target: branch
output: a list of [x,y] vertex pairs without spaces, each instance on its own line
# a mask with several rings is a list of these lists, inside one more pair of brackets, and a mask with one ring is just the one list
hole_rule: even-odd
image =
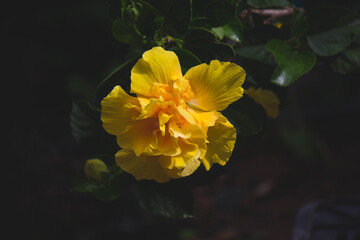
[[[245,10],[240,14],[240,18],[245,18],[249,13],[254,13],[260,15],[268,17],[264,19],[264,24],[270,24],[276,19],[280,17],[293,15],[294,13],[294,9],[290,7],[286,7],[282,9],[253,9]],[[296,8],[302,13],[304,13],[304,8]]]

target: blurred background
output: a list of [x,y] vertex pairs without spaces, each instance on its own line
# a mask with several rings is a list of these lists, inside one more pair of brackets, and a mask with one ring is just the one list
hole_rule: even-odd
[[77,144],[71,135],[70,114],[73,100],[94,98],[97,84],[125,59],[125,48],[112,37],[107,2],[99,0],[65,2],[13,2],[3,7],[2,35],[5,63],[4,112],[5,132],[9,134],[4,147],[12,153],[6,159],[3,171],[10,175],[4,182],[10,189],[4,193],[10,205],[7,220],[16,230],[12,233],[15,240],[19,236],[34,239],[141,239],[145,236],[149,239],[292,239],[298,211],[305,204],[314,201],[359,197],[360,169],[360,140],[359,136],[360,108],[360,74],[344,75],[334,73],[327,64],[319,64],[310,72],[286,89],[280,108],[280,114],[275,120],[267,119],[259,136],[239,137],[231,161],[226,165],[227,173],[222,175],[216,181],[194,189],[196,218],[181,220],[164,218],[142,211],[131,192],[114,202],[102,202],[87,194],[70,191],[75,173],[89,157],[88,150]]

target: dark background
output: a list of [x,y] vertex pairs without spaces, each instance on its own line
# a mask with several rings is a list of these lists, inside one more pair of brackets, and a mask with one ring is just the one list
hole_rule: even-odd
[[9,214],[4,216],[14,239],[25,237],[29,239],[139,239],[152,239],[290,239],[298,209],[309,201],[359,196],[360,170],[360,144],[359,136],[360,96],[359,75],[342,76],[333,72],[328,64],[318,64],[312,72],[304,76],[288,88],[281,106],[280,116],[275,120],[266,120],[262,134],[251,137],[239,137],[233,156],[227,165],[228,173],[208,185],[194,189],[196,218],[185,220],[166,219],[141,211],[131,191],[120,200],[112,202],[101,202],[87,194],[70,191],[75,173],[89,157],[88,151],[77,144],[71,135],[70,122],[71,105],[73,100],[85,98],[92,99],[95,95],[95,87],[111,70],[124,60],[125,47],[114,40],[110,32],[111,23],[107,16],[107,5],[103,0],[65,2],[14,2],[3,6],[2,34],[4,59],[3,116],[5,135],[5,150],[10,150],[9,157],[3,158],[5,177],[4,199],[8,201],[4,206]]

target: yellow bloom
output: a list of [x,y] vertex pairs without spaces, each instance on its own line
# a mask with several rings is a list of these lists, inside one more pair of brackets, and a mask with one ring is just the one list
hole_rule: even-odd
[[120,86],[116,86],[102,102],[101,120],[106,131],[117,136],[117,143],[122,149],[115,156],[117,164],[125,171],[133,175],[138,180],[145,179],[166,182],[173,178],[180,178],[192,174],[202,163],[208,171],[214,162],[224,166],[231,155],[236,139],[236,131],[230,122],[219,112],[225,109],[228,105],[242,97],[243,93],[242,85],[245,78],[245,71],[239,66],[230,62],[211,61],[209,65],[201,64],[192,68],[183,76],[178,58],[174,52],[166,51],[160,47],[155,47],[143,54],[131,71],[131,92],[138,97],[133,97],[124,92]]
[[274,24],[275,27],[279,29],[281,29],[283,24],[280,22],[278,22]]
[[246,94],[252,98],[252,99],[263,107],[267,115],[272,118],[276,118],[279,113],[279,109],[280,101],[276,94],[270,90],[256,89],[252,87],[249,87],[251,88],[245,90],[245,94]]

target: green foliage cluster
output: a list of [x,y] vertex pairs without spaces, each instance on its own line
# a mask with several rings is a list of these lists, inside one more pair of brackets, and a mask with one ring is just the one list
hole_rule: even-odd
[[[117,68],[98,85],[97,98],[98,103],[117,85],[128,91],[130,84],[130,71],[143,52],[155,46],[161,46],[176,53],[179,58],[183,73],[195,65],[215,59],[239,63],[247,72],[245,87],[253,86],[271,89],[277,92],[292,84],[318,64],[329,64],[336,73],[346,74],[360,71],[360,14],[358,6],[352,8],[344,6],[332,5],[330,1],[315,1],[305,7],[305,11],[301,11],[289,0],[157,0],[109,0],[109,14],[112,24],[111,30],[115,39],[127,49],[126,61]],[[113,200],[120,197],[127,185],[135,183],[140,206],[155,213],[168,217],[189,217],[193,215],[192,187],[211,182],[223,171],[215,166],[210,173],[201,168],[191,176],[161,185],[151,181],[137,181],[114,165],[113,157],[99,158],[112,160],[107,162],[111,170],[105,180],[98,182],[87,178],[81,169],[76,177],[73,190],[83,192],[90,192],[96,197],[102,200]],[[74,103],[71,118],[71,124],[75,139],[89,147],[91,154],[106,154],[112,156],[118,150],[115,139],[101,128],[100,110],[82,101]],[[262,108],[250,98],[245,96],[240,100],[229,106],[224,113],[237,129],[239,135],[252,135],[260,132],[264,116]],[[269,24],[264,24],[265,16],[257,13],[251,9],[281,9],[285,7],[293,11],[292,14],[276,18]],[[281,23],[281,28],[277,27],[275,23]]]

